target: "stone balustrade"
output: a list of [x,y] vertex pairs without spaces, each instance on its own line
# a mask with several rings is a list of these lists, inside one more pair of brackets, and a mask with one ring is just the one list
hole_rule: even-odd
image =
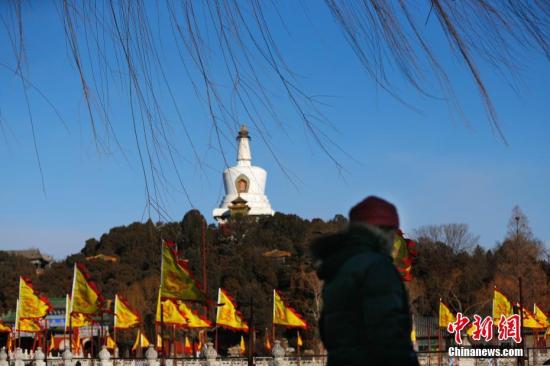
[[[9,352],[4,348],[0,349],[0,366],[162,366],[248,366],[248,358],[220,358],[217,353],[212,343],[207,343],[203,356],[197,359],[183,358],[169,358],[160,359],[158,353],[152,345],[146,350],[144,359],[127,359],[113,358],[109,350],[104,345],[98,354],[98,359],[75,357],[69,350],[65,350],[60,357],[51,357],[51,353],[47,358],[40,346],[33,352],[24,351],[17,347],[14,352]],[[295,357],[287,357],[284,350],[279,341],[275,341],[272,351],[272,357],[254,357],[254,364],[258,366],[324,366],[326,362],[326,357],[304,356],[299,360]],[[419,353],[420,366],[435,365],[447,366],[452,363],[447,354],[427,353]],[[546,350],[530,350],[528,364],[538,366],[550,359],[550,349]],[[489,366],[494,364],[493,360],[487,359],[459,358],[457,364],[463,366]],[[516,365],[516,359],[499,358],[497,363],[501,366]],[[116,349],[114,354],[119,353]]]

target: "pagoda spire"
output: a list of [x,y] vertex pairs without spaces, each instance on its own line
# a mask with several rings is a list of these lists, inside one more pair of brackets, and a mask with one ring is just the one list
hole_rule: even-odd
[[243,124],[241,127],[239,132],[237,136],[238,145],[237,164],[240,166],[251,166],[251,159],[250,138],[247,126]]

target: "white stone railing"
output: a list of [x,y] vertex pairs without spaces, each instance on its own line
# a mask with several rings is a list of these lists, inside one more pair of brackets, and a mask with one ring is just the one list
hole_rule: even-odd
[[[208,343],[205,351],[201,358],[195,359],[167,358],[159,359],[157,351],[151,346],[147,349],[144,359],[113,359],[105,346],[99,351],[98,358],[84,357],[75,357],[68,349],[59,357],[46,356],[40,347],[34,352],[23,351],[20,347],[13,352],[8,353],[4,347],[0,351],[0,366],[162,366],[201,366],[248,366],[248,358],[219,358],[212,344]],[[299,359],[295,357],[285,357],[285,352],[279,341],[275,341],[272,351],[272,357],[254,357],[255,366],[323,366],[327,363],[325,357],[305,356]],[[418,353],[420,366],[436,365],[449,366],[450,359],[447,353]],[[526,361],[529,366],[541,366],[550,359],[550,349],[528,349]],[[493,359],[457,358],[459,366],[486,366],[493,365]],[[509,366],[516,365],[517,358],[498,358],[498,366]],[[116,349],[114,355],[118,354]]]
[[[160,360],[157,352],[151,344],[145,354],[145,359],[128,359],[112,358],[110,353],[106,346],[102,346],[97,359],[90,356],[86,357],[79,355],[75,356],[67,348],[60,357],[46,356],[39,346],[35,352],[23,351],[20,347],[13,352],[7,353],[5,348],[0,349],[0,366],[161,366],[161,361],[163,366],[248,366],[248,358],[220,358],[212,344],[208,342],[201,358],[197,359],[182,359],[166,357]],[[325,358],[304,357],[299,363],[297,357],[285,357],[285,352],[279,341],[275,341],[272,351],[273,357],[254,357],[255,366],[299,366],[325,366]],[[118,355],[116,348],[113,354]]]

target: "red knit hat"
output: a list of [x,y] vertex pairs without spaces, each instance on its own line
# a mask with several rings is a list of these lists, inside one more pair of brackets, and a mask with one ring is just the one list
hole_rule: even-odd
[[360,222],[378,226],[386,226],[395,228],[399,228],[399,219],[396,208],[394,205],[383,199],[371,195],[350,209],[349,218],[351,222]]

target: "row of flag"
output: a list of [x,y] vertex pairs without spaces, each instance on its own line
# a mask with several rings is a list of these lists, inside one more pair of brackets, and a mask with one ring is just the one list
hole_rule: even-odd
[[[208,304],[206,296],[194,278],[185,261],[179,259],[174,243],[164,241],[162,247],[161,278],[157,302],[156,321],[159,324],[185,328],[212,328],[212,322],[191,307],[193,303]],[[66,296],[66,328],[75,329],[86,326],[92,326],[95,318],[105,311],[103,297],[82,264],[75,262],[71,294]],[[13,332],[17,331],[38,333],[43,331],[43,320],[52,308],[48,299],[35,291],[29,280],[21,276],[16,311],[16,319],[13,331],[8,325],[0,323],[0,331]],[[249,327],[242,314],[238,311],[236,302],[225,290],[219,288],[216,306],[216,325],[235,331],[248,332]],[[273,290],[273,324],[293,328],[307,328],[307,324],[298,312],[284,302],[279,291]],[[114,329],[128,329],[141,326],[141,318],[138,312],[133,309],[121,295],[116,294],[114,301]],[[140,331],[136,340],[140,344],[149,344],[141,341],[143,336]]]

